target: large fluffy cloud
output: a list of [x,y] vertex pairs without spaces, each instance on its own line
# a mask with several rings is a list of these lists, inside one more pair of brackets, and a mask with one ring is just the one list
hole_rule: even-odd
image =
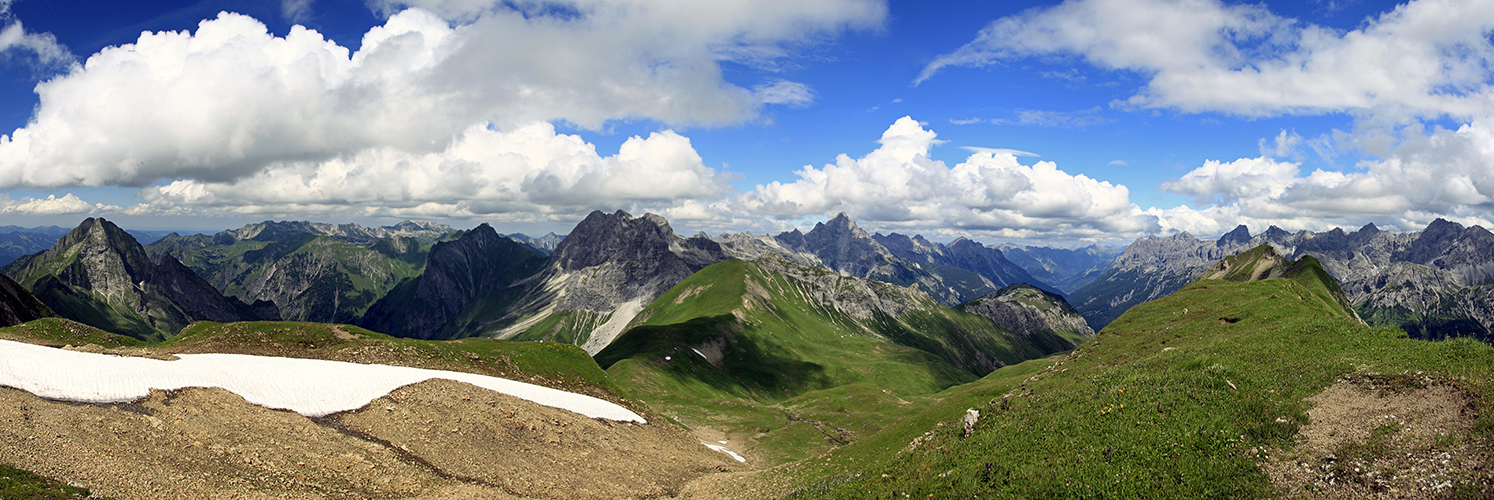
[[1161,186],[1165,190],[1194,197],[1204,208],[1195,211],[1184,206],[1166,213],[1155,212],[1171,225],[1197,231],[1228,224],[1230,220],[1253,220],[1293,227],[1314,229],[1374,220],[1404,229],[1416,229],[1439,215],[1477,224],[1488,224],[1490,211],[1494,211],[1494,131],[1478,122],[1454,130],[1436,129],[1427,133],[1414,126],[1405,131],[1397,146],[1386,153],[1384,158],[1364,161],[1348,172],[1316,170],[1304,174],[1299,164],[1267,158],[1248,158],[1226,163],[1213,161]]
[[189,32],[143,33],[135,43],[104,49],[73,70],[36,86],[41,101],[30,124],[0,139],[0,188],[119,185],[146,186],[161,180],[181,180],[188,185],[231,185],[250,178],[274,178],[291,165],[322,165],[402,154],[417,156],[447,151],[475,123],[489,123],[501,130],[517,130],[535,123],[561,121],[596,129],[613,119],[649,119],[672,125],[729,124],[752,118],[765,103],[803,105],[814,95],[808,86],[776,78],[739,86],[723,79],[720,61],[771,62],[788,54],[785,48],[848,28],[879,25],[886,5],[876,0],[826,0],[699,2],[659,0],[577,1],[565,2],[438,1],[403,10],[410,2],[378,4],[393,14],[384,25],[369,30],[356,53],[300,26],[279,38],[251,17],[224,13]]
[[1386,114],[1397,119],[1413,116],[1449,116],[1465,119],[1487,116],[1494,110],[1494,92],[1487,77],[1494,55],[1488,36],[1494,28],[1494,3],[1480,0],[1418,0],[1404,4],[1355,30],[1344,32],[1277,16],[1259,4],[1228,5],[1218,0],[1069,0],[1058,6],[1035,9],[991,22],[972,42],[929,63],[918,78],[920,82],[949,66],[983,66],[1031,56],[1076,55],[1101,68],[1137,71],[1149,77],[1148,85],[1124,102],[1131,106],[1173,108],[1189,112],[1220,111],[1250,116],[1345,111]]
[[559,214],[570,218],[589,210],[637,206],[666,209],[690,199],[719,199],[730,191],[724,176],[705,166],[687,138],[668,131],[628,139],[614,156],[600,156],[594,146],[573,135],[557,134],[553,126],[542,122],[505,132],[485,124],[469,128],[448,148],[437,152],[413,153],[393,147],[373,148],[325,161],[277,162],[245,178],[222,182],[186,179],[144,189],[140,195],[153,205],[211,208],[243,213],[279,213],[295,207],[312,212],[362,216],[457,217],[513,212]]
[[120,207],[101,204],[90,204],[70,192],[59,198],[53,194],[44,199],[26,198],[19,201],[13,201],[8,196],[0,195],[0,214],[9,215],[35,216],[44,215],[81,215],[98,214],[118,210]]
[[1021,165],[1011,151],[978,149],[963,162],[951,167],[929,158],[929,149],[937,143],[936,134],[906,116],[889,127],[882,136],[879,148],[858,159],[841,154],[834,163],[818,168],[806,166],[796,172],[799,179],[791,183],[772,182],[739,197],[735,206],[751,213],[787,218],[845,212],[872,225],[889,227],[958,228],[1009,237],[1032,238],[1094,237],[1102,233],[1138,234],[1160,230],[1155,220],[1130,202],[1127,187],[1064,172],[1051,162],[1038,162],[1032,166]]

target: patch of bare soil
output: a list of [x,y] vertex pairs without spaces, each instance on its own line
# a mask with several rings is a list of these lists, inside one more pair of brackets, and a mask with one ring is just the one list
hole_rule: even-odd
[[292,412],[263,408],[221,389],[190,388],[176,391],[153,391],[147,399],[125,404],[95,405],[49,401],[19,390],[0,388],[0,462],[84,487],[117,499],[281,498],[298,499],[329,498],[513,499],[518,498],[639,498],[677,495],[686,483],[705,474],[743,469],[728,457],[706,449],[685,432],[671,425],[638,425],[596,420],[453,381],[433,380],[402,388],[362,409],[313,420]]
[[1316,405],[1308,411],[1309,423],[1299,429],[1299,443],[1294,449],[1277,451],[1261,465],[1281,493],[1291,497],[1345,498],[1372,498],[1487,497],[1494,492],[1494,451],[1490,444],[1470,433],[1476,417],[1464,392],[1451,381],[1436,380],[1420,374],[1383,375],[1362,374],[1346,378],[1308,400]]

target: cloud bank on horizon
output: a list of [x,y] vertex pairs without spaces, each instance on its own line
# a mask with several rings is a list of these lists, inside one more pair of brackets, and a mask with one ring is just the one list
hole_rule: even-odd
[[[704,3],[661,0],[480,1],[428,0],[370,2],[386,21],[368,30],[355,51],[299,26],[278,37],[255,18],[225,12],[187,32],[144,32],[131,43],[107,47],[79,62],[49,34],[28,32],[0,0],[0,56],[37,67],[68,68],[34,87],[40,101],[27,125],[0,137],[0,190],[110,186],[134,190],[143,203],[131,207],[92,203],[71,193],[45,198],[0,196],[0,215],[69,214],[303,216],[575,221],[591,209],[653,211],[700,228],[771,230],[844,211],[868,227],[1049,242],[1118,241],[1171,230],[1217,235],[1239,224],[1318,230],[1370,221],[1413,231],[1437,216],[1487,226],[1494,217],[1494,45],[1494,3],[1474,0],[1414,0],[1346,31],[1278,16],[1263,5],[1231,5],[1212,0],[1071,0],[994,19],[964,45],[932,59],[912,81],[919,86],[960,68],[1000,67],[1036,58],[1070,58],[1100,70],[1137,75],[1145,84],[1108,107],[1126,113],[1161,111],[1245,118],[1347,115],[1353,127],[1314,138],[1288,132],[1260,142],[1260,157],[1209,160],[1157,186],[1192,204],[1142,208],[1125,185],[1080,172],[1019,150],[965,146],[969,157],[952,165],[931,158],[938,132],[912,114],[891,123],[869,153],[808,159],[782,180],[746,178],[754,187],[735,187],[739,174],[708,166],[690,139],[692,129],[757,126],[772,109],[812,109],[820,95],[813,83],[778,77],[780,67],[848,33],[885,30],[890,7],[881,0],[736,0]],[[613,122],[657,122],[659,131],[626,139],[616,154],[600,155],[595,145],[558,127],[605,131]],[[1348,169],[1306,169],[1301,158],[1353,149],[1369,156]],[[284,2],[286,18],[307,17],[314,3]],[[769,75],[751,83],[732,84],[734,67]]]

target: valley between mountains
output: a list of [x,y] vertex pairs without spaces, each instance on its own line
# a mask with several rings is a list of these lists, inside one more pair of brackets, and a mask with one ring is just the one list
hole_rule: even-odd
[[[422,221],[383,227],[269,221],[211,235],[131,233],[103,219],[88,219],[69,232],[46,227],[0,234],[16,259],[0,269],[0,341],[0,355],[41,347],[71,351],[37,372],[0,357],[0,496],[146,498],[612,498],[1159,497],[1482,498],[1494,489],[1494,234],[1439,219],[1421,231],[1296,232],[1273,227],[1253,236],[1244,225],[1210,242],[1185,233],[1140,239],[1124,248],[1053,249],[864,232],[844,213],[803,232],[679,236],[662,216],[593,212],[566,235],[505,235],[487,224],[464,230]],[[280,369],[248,368],[105,401],[100,386],[74,388],[107,360],[141,358],[129,366],[178,366],[200,354],[249,355],[270,364],[288,358],[359,363],[380,370],[447,370],[326,413],[304,412],[254,395],[310,375]],[[596,417],[457,380],[470,374],[526,383],[586,397],[640,418]],[[306,384],[295,398],[343,399],[352,384]]]

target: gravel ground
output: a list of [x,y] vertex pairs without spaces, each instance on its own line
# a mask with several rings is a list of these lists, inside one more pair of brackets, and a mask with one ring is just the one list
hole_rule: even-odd
[[[83,404],[48,400],[8,387],[0,387],[0,462],[87,488],[101,495],[122,499],[282,498],[577,499],[719,497],[732,482],[708,482],[703,486],[688,486],[703,477],[729,476],[749,469],[726,455],[705,448],[694,436],[655,414],[645,414],[653,424],[639,424],[593,419],[455,381],[431,380],[400,388],[362,408],[318,418],[257,406],[228,391],[206,387],[152,392],[144,399],[120,404]],[[121,353],[161,358],[170,353],[131,348]],[[343,359],[374,363],[392,353],[375,352],[367,359]]]

